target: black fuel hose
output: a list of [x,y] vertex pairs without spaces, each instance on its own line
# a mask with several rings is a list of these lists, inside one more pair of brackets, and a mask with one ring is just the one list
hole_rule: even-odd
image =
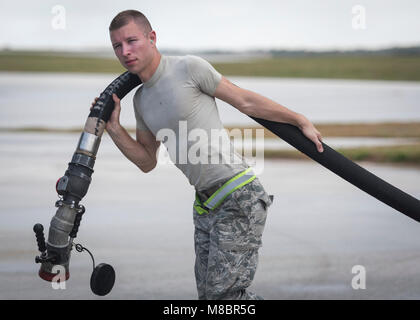
[[300,151],[312,159],[319,163],[345,180],[379,200],[404,214],[417,221],[420,222],[420,201],[378,177],[333,149],[322,142],[324,150],[322,153],[318,152],[314,143],[302,134],[302,132],[295,126],[252,117],[257,122]]
[[111,82],[101,94],[91,110],[91,111],[88,117],[95,117],[107,122],[111,115],[114,108],[114,102],[112,96],[113,92],[121,99],[129,93],[134,88],[141,84],[141,81],[138,76],[127,71]]

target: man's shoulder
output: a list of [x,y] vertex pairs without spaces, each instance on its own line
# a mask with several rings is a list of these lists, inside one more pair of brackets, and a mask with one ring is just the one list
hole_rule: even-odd
[[171,64],[175,65],[176,64],[181,64],[189,66],[201,63],[206,62],[204,59],[198,56],[192,55],[183,55],[181,56],[166,56],[167,61]]
[[190,77],[191,75],[197,67],[200,62],[196,60],[202,59],[196,56],[190,55],[182,55],[180,56],[165,56],[166,71],[165,72],[170,74],[170,75],[179,79],[183,79],[185,76]]
[[199,57],[194,55],[187,54],[185,55],[165,55],[165,57],[168,61],[175,62],[182,62],[189,61],[196,58],[200,58]]

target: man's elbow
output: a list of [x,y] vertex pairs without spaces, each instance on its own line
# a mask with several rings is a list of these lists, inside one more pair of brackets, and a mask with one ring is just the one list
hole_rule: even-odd
[[258,113],[258,105],[255,93],[251,91],[247,90],[242,90],[241,94],[238,97],[236,103],[236,108],[243,113],[250,116],[256,116]]
[[274,110],[272,106],[272,101],[265,97],[256,93],[249,91],[247,91],[245,95],[244,94],[240,101],[242,103],[238,109],[245,114],[252,117],[267,119],[266,117],[272,118],[272,111]]
[[137,165],[140,170],[144,173],[148,173],[154,169],[156,167],[157,163],[157,162],[153,163],[144,165]]

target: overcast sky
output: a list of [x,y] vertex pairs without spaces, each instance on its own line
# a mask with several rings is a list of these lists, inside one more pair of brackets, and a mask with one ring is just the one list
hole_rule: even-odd
[[[185,0],[118,0],[74,0],[10,1],[0,0],[0,47],[18,48],[69,49],[89,49],[109,46],[108,26],[113,17],[120,11],[127,9],[137,9],[146,15],[157,33],[158,47],[185,50],[226,49],[234,50],[275,48],[280,49],[313,49],[320,50],[331,49],[380,48],[392,46],[403,46],[420,45],[420,0],[414,0],[279,0],[197,0],[193,1]],[[52,11],[57,4],[65,8],[65,29],[63,22],[63,11]]]

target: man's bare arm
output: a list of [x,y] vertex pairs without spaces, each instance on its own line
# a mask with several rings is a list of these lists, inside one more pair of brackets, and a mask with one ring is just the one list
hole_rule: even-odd
[[147,131],[136,130],[137,141],[133,139],[123,127],[119,126],[111,129],[107,129],[107,131],[116,145],[123,154],[132,162],[144,172],[146,173],[154,169],[157,163],[157,151],[161,142],[155,140],[155,137]]

